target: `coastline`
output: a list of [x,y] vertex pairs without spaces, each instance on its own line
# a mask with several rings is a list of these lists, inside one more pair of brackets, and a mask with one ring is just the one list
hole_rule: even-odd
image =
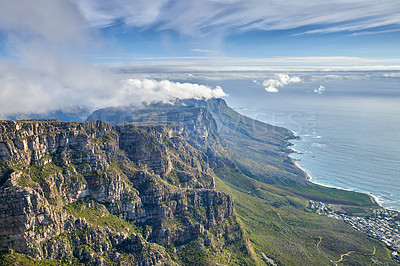
[[[291,161],[293,165],[304,173],[302,178],[305,178],[306,180],[318,185],[329,188],[333,188],[345,191],[357,192],[368,196],[374,204],[384,209],[400,212],[400,206],[396,205],[392,205],[392,201],[384,194],[380,194],[380,191],[375,191],[370,187],[358,188],[356,185],[348,184],[344,188],[341,183],[329,183],[329,179],[327,182],[330,184],[323,183],[318,177],[317,172],[314,172],[312,166],[314,164],[308,165],[311,163],[308,159],[307,155],[313,147],[307,147],[311,145],[307,140],[321,142],[320,140],[324,137],[316,134],[317,133],[306,131],[303,135],[301,130],[297,132],[283,123],[280,124],[284,127],[289,130],[289,134],[285,138],[286,143],[285,147],[287,156]],[[257,119],[252,112],[239,112],[245,115]],[[267,112],[262,109],[254,108],[259,112]],[[259,120],[264,123],[268,123],[269,121]],[[329,162],[323,162],[325,163],[329,165]]]
[[312,181],[312,179],[311,175],[307,170],[303,168],[298,164],[298,160],[295,159],[289,156],[292,160],[294,164],[295,164],[297,168],[301,169],[306,175],[307,182],[308,181],[315,183],[315,182]]
[[[292,140],[289,140],[290,145],[288,147],[290,150],[289,157],[296,166],[306,174],[306,180],[312,182],[312,183],[326,187],[338,189],[347,191],[351,191],[360,193],[368,195],[372,202],[380,207],[384,209],[396,211],[398,211],[399,210],[391,209],[387,208],[382,205],[382,200],[381,200],[376,196],[371,193],[373,192],[363,192],[355,190],[341,188],[336,186],[327,185],[322,183],[320,183],[313,178],[310,172],[306,169],[300,166],[298,162],[300,160],[291,157],[291,154],[303,154],[303,152],[297,150],[292,147],[292,146],[296,145],[290,141]],[[302,141],[302,138],[295,132],[293,132],[296,137],[298,137],[294,140],[301,141]]]
[[380,206],[383,208],[384,208],[380,203],[378,198],[372,194],[367,194],[371,199],[371,201]]

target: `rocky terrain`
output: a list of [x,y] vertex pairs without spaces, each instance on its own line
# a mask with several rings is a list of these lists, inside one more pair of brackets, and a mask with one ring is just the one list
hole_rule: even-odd
[[0,121],[0,265],[262,265],[266,264],[289,265],[392,265],[396,263],[390,256],[390,251],[380,242],[357,231],[342,221],[315,214],[308,207],[310,200],[356,208],[379,209],[380,207],[365,194],[320,186],[307,180],[304,172],[296,166],[290,157],[289,140],[295,137],[289,130],[262,123],[235,112],[222,99],[177,101],[172,104],[158,103],[140,107],[116,107],[97,110],[84,123],[50,120]]
[[[306,179],[305,173],[299,169],[287,155],[289,151],[287,147],[289,144],[288,140],[295,138],[294,134],[287,129],[266,124],[239,114],[229,107],[223,99],[200,100],[190,99],[182,101],[178,100],[172,104],[158,103],[140,107],[124,107],[99,109],[90,115],[86,120],[103,120],[115,125],[119,124],[136,122],[160,122],[165,123],[169,122],[185,124],[190,133],[185,135],[186,140],[195,146],[201,149],[210,155],[218,153],[223,157],[228,157],[232,160],[247,174],[255,178],[271,183],[282,182],[286,180],[303,183]],[[222,143],[225,149],[214,145]],[[249,144],[257,148],[248,150]],[[210,141],[213,137],[215,141]]]
[[[232,197],[215,189],[215,175],[210,167],[212,160],[206,154],[211,150],[208,136],[214,134],[213,119],[210,124],[198,129],[196,125],[189,129],[184,123],[167,125],[159,124],[130,124],[115,126],[99,121],[80,123],[61,122],[55,120],[19,121],[0,121],[0,249],[4,251],[11,250],[28,255],[30,259],[39,260],[44,259],[95,265],[126,263],[145,265],[175,264],[195,260],[189,251],[194,249],[206,251],[214,256],[209,259],[209,263],[231,263],[237,260],[253,260],[245,234],[234,213]],[[203,140],[195,148],[187,142],[184,135],[197,130]]]

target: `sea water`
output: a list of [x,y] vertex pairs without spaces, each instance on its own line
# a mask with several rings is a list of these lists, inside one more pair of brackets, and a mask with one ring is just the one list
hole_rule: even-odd
[[381,205],[390,209],[400,210],[400,101],[398,97],[365,96],[365,95],[346,97],[312,95],[305,97],[291,97],[287,95],[273,95],[254,97],[248,96],[252,99],[245,101],[245,97],[238,98],[233,94],[226,100],[239,112],[245,115],[264,122],[288,128],[298,134],[301,140],[292,141],[294,145],[293,148],[299,152],[291,155],[304,170],[310,175],[313,182],[328,186],[367,193],[377,198]]

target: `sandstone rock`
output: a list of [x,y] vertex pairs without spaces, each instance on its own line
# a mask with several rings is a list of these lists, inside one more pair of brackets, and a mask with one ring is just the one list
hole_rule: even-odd
[[[162,245],[187,242],[202,236],[210,229],[234,217],[233,202],[230,196],[216,191],[207,156],[203,148],[210,132],[215,130],[215,122],[209,120],[206,110],[196,108],[196,117],[202,117],[191,123],[192,116],[184,123],[165,125],[146,125],[130,124],[113,126],[105,122],[97,121],[82,123],[71,123],[56,121],[24,121],[18,122],[0,121],[0,250],[13,249],[18,252],[28,254],[36,259],[64,259],[73,256],[83,263],[94,265],[103,265],[107,258],[143,265],[174,264]],[[188,132],[197,132],[196,136],[201,136],[196,147],[187,141]],[[139,227],[150,227],[143,236],[129,227],[126,221]],[[216,239],[239,229],[233,227],[220,232]],[[79,200],[87,203],[74,210],[72,206]],[[180,115],[172,112],[169,116]]]

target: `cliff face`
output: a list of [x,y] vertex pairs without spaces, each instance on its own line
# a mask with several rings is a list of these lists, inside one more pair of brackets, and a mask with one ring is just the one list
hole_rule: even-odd
[[225,155],[221,143],[221,139],[218,133],[217,125],[211,113],[203,107],[195,106],[191,104],[187,106],[185,102],[176,102],[175,105],[158,103],[139,108],[133,107],[123,107],[99,109],[91,114],[86,121],[100,120],[108,122],[113,125],[129,123],[149,123],[181,125],[180,133],[190,145],[204,152],[208,157],[212,157],[216,155]]
[[227,158],[235,163],[242,172],[251,177],[267,183],[289,185],[296,183],[302,186],[308,186],[313,185],[306,178],[306,174],[300,169],[295,164],[288,156],[289,150],[287,146],[291,144],[287,140],[295,138],[294,134],[287,129],[267,124],[242,115],[230,108],[223,99],[215,99],[203,100],[189,99],[187,100],[178,100],[173,104],[152,104],[139,109],[122,107],[101,109],[94,112],[88,117],[88,121],[98,119],[114,124],[136,122],[151,122],[174,123],[178,122],[184,124],[188,130],[182,134],[190,144],[206,153],[209,158],[216,156]]
[[[164,246],[171,244],[184,245],[195,239],[202,239],[201,246],[206,247],[218,242],[220,251],[234,244],[247,250],[243,233],[234,216],[232,199],[228,195],[215,191],[214,175],[208,163],[208,157],[205,152],[189,144],[184,137],[196,128],[188,129],[186,124],[162,125],[134,125],[130,124],[113,126],[105,122],[95,121],[83,123],[71,123],[52,120],[42,121],[0,122],[0,250],[12,249],[18,252],[30,255],[33,259],[72,259],[84,263],[98,265],[105,264],[109,261],[147,265],[170,264],[180,256],[165,250]],[[199,130],[202,134],[209,133],[215,123],[211,121]],[[231,243],[219,240],[222,238],[235,239]]]

